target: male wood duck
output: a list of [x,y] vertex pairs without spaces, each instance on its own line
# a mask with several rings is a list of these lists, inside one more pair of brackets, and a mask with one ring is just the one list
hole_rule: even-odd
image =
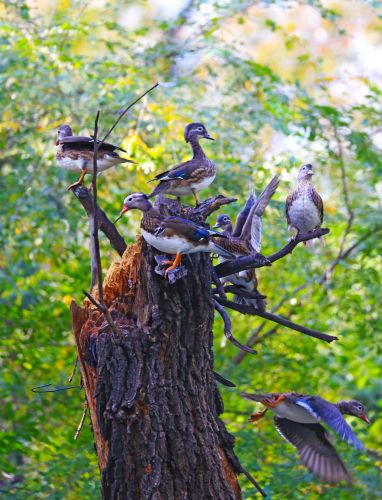
[[262,411],[251,416],[250,421],[255,422],[264,416],[268,409],[275,413],[274,422],[277,430],[285,440],[297,449],[303,464],[320,479],[333,484],[343,481],[351,482],[352,478],[329,439],[329,435],[323,426],[318,422],[323,422],[333,429],[344,441],[360,450],[365,450],[364,446],[358,439],[342,415],[354,415],[369,424],[364,407],[360,402],[353,400],[340,402],[333,404],[318,396],[309,396],[291,392],[289,393],[252,394],[241,394],[246,399],[262,403],[266,408]]
[[147,242],[159,251],[169,254],[176,255],[174,261],[168,261],[165,263],[171,266],[166,270],[166,274],[173,269],[181,264],[181,259],[183,254],[189,254],[199,252],[212,252],[229,257],[233,257],[231,253],[214,242],[213,238],[219,238],[219,241],[223,239],[220,233],[198,225],[189,220],[174,216],[163,217],[157,208],[153,206],[146,195],[142,193],[134,193],[127,196],[124,201],[124,206],[120,214],[121,215],[132,209],[138,209],[143,212],[143,216],[141,220],[141,229],[142,235]]
[[199,202],[196,192],[209,186],[215,178],[216,174],[216,167],[212,161],[208,159],[199,142],[202,137],[209,140],[214,140],[208,133],[204,125],[200,123],[192,123],[187,125],[184,131],[184,137],[187,143],[190,143],[192,149],[193,155],[192,159],[177,165],[169,170],[156,176],[152,181],[159,181],[159,183],[148,197],[150,198],[159,194],[170,194],[178,197],[193,194],[197,206]]
[[[255,198],[252,189],[243,209],[241,211],[238,217],[234,229],[231,219],[226,215],[219,215],[214,228],[219,228],[223,229],[222,234],[226,237],[222,241],[218,241],[219,245],[231,252],[236,256],[248,255],[259,252],[261,247],[262,225],[262,217],[266,207],[274,194],[279,184],[279,176],[274,176],[267,186],[257,199]],[[257,291],[257,281],[255,269],[250,269],[224,278],[224,281],[229,281],[235,285],[239,286],[252,293]],[[237,302],[251,305],[256,308],[264,309],[266,303],[262,300],[234,297]],[[219,258],[222,262],[227,259]]]
[[[286,200],[286,216],[288,224],[288,230],[297,230],[297,233],[302,232],[308,232],[313,231],[322,225],[324,212],[323,203],[322,199],[313,186],[311,180],[314,173],[313,168],[311,164],[307,164],[301,167],[298,178],[298,184],[296,189],[289,194]],[[314,241],[303,242],[308,246],[314,246]]]
[[[56,152],[56,160],[59,166],[69,171],[76,172],[80,171],[81,173],[79,180],[68,187],[68,190],[81,184],[86,174],[93,172],[93,162],[94,140],[92,137],[78,136],[73,136],[71,127],[68,125],[61,125],[58,129],[58,136],[56,142],[57,149]],[[110,168],[119,163],[136,163],[131,160],[120,157],[116,150],[126,153],[124,149],[109,143],[103,143],[97,153],[97,171],[101,172]]]

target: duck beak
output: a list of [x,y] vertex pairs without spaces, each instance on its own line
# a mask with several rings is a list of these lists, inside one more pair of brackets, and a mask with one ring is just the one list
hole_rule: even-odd
[[215,141],[213,140],[216,140],[212,137],[206,132],[203,136],[205,138],[209,140]]
[[368,424],[370,424],[370,422],[367,416],[366,417],[366,413],[365,415],[364,413],[360,415],[360,417],[362,420]]
[[113,223],[114,225],[122,218],[123,214],[129,210],[129,207],[125,205],[121,211],[119,215],[115,221]]
[[55,142],[56,146],[58,146],[60,142],[59,138],[57,138]]

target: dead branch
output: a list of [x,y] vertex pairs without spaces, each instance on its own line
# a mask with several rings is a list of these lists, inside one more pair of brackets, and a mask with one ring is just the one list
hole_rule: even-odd
[[265,257],[259,253],[248,256],[239,257],[233,260],[229,260],[215,267],[218,276],[222,277],[237,273],[248,269],[259,268],[266,266],[269,266],[274,262],[293,252],[294,249],[299,243],[323,236],[329,232],[329,228],[319,228],[314,231],[305,233],[299,233],[282,248],[278,251],[268,257]]
[[[242,344],[237,340],[233,336],[231,330],[231,322],[229,316],[225,310],[219,302],[218,298],[216,298],[215,303],[215,309],[218,311],[222,318],[224,323],[224,333],[227,339],[234,345],[240,349],[244,351],[252,354],[256,354],[257,352],[251,348],[247,346]],[[224,299],[219,299],[225,302],[230,302]]]
[[[98,227],[105,235],[108,239],[111,245],[117,252],[121,256],[122,256],[127,247],[125,241],[109,218],[108,218],[103,210],[102,210],[97,203],[97,213]],[[84,208],[89,218],[93,215],[93,198],[88,189],[85,186],[81,185],[71,189],[72,192],[80,202]]]
[[241,465],[240,464],[241,470],[241,471],[247,478],[255,487],[263,497],[267,497],[267,495],[264,490],[263,490],[259,484],[247,470]]
[[222,206],[237,201],[237,198],[227,197],[222,195],[218,195],[202,202],[196,207],[183,207],[182,216],[190,219],[197,223],[204,222],[207,217],[212,213],[217,210]]
[[329,343],[333,341],[338,339],[337,337],[325,334],[321,332],[299,325],[288,320],[280,316],[265,311],[261,311],[250,306],[246,305],[237,304],[231,301],[226,300],[219,297],[215,295],[215,299],[221,306],[228,307],[241,313],[244,314],[260,316],[261,317],[282,325],[293,330],[298,331],[307,335],[318,339],[323,340]]
[[88,404],[86,399],[85,398],[83,413],[78,426],[76,432],[74,436],[74,440],[77,440],[79,436],[83,426],[86,416],[88,408]]

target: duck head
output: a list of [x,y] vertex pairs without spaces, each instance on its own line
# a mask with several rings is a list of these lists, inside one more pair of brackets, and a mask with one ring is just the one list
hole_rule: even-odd
[[228,215],[222,214],[217,217],[216,224],[212,227],[215,229],[220,228],[224,231],[227,231],[232,232],[232,223]]
[[150,209],[152,206],[146,194],[142,193],[133,193],[129,195],[124,199],[124,206],[120,213],[122,215],[129,210],[134,209],[138,209],[144,212]]
[[313,167],[311,164],[306,164],[300,168],[298,179],[298,181],[305,179],[311,180],[311,178],[314,174]]
[[203,124],[197,122],[189,124],[185,127],[184,134],[185,141],[189,143],[191,138],[203,138],[211,140],[215,140],[214,138],[209,135],[206,128]]
[[348,401],[340,401],[337,405],[338,409],[340,410],[342,414],[348,415],[355,416],[361,419],[367,423],[371,423],[366,415],[365,410],[363,404],[356,400],[350,400]]
[[57,133],[56,145],[59,145],[61,139],[68,137],[73,135],[71,127],[69,125],[63,124],[65,125],[62,125],[58,128]]

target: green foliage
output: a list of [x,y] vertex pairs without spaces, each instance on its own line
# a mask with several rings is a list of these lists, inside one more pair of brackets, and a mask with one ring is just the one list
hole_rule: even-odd
[[[282,301],[278,312],[298,322],[341,337],[336,345],[327,345],[283,328],[267,334],[273,325],[266,323],[258,334],[257,357],[247,356],[235,365],[236,349],[226,344],[219,317],[215,324],[216,369],[239,385],[239,391],[222,388],[226,409],[223,418],[237,438],[237,452],[245,466],[254,474],[273,498],[374,498],[381,485],[379,472],[382,425],[377,416],[382,404],[381,375],[381,324],[378,311],[382,270],[380,221],[382,156],[373,137],[380,123],[381,91],[376,82],[366,81],[366,97],[347,104],[333,102],[326,79],[318,76],[312,84],[305,72],[322,75],[322,60],[272,18],[272,8],[254,21],[264,34],[280,33],[296,67],[295,77],[285,77],[277,67],[253,56],[240,41],[225,35],[224,28],[247,29],[250,14],[244,1],[216,5],[214,15],[198,23],[198,3],[173,20],[148,18],[136,28],[125,28],[119,23],[123,7],[113,3],[104,8],[74,2],[66,9],[63,1],[50,11],[37,12],[20,1],[5,1],[1,13],[6,21],[1,25],[0,120],[0,201],[1,209],[0,303],[2,322],[0,329],[0,404],[2,416],[0,446],[0,491],[4,498],[99,498],[98,470],[90,430],[86,425],[78,441],[72,439],[82,412],[83,393],[79,391],[35,395],[30,388],[45,383],[66,383],[75,359],[68,309],[71,298],[81,301],[81,290],[88,287],[90,275],[87,219],[77,201],[64,189],[74,178],[54,166],[54,145],[57,125],[70,121],[76,132],[91,133],[97,108],[101,110],[101,127],[106,131],[124,105],[157,80],[166,83],[130,112],[112,136],[114,142],[122,141],[139,167],[118,167],[99,178],[100,203],[112,218],[118,214],[126,191],[147,190],[146,179],[187,157],[189,152],[182,139],[182,128],[189,120],[201,120],[218,140],[205,146],[220,169],[216,181],[202,196],[218,192],[237,196],[242,205],[249,181],[254,181],[258,193],[277,170],[281,171],[281,187],[265,216],[263,253],[267,255],[284,244],[287,238],[283,209],[284,198],[296,179],[297,167],[307,159],[317,166],[316,184],[326,203],[326,224],[331,230],[325,246],[312,255],[304,248],[297,248],[293,255],[259,272],[260,290],[266,294],[270,310]],[[319,394],[329,399],[358,398],[367,405],[372,426],[352,421],[358,435],[372,451],[365,456],[340,445],[341,453],[357,478],[352,488],[321,485],[300,465],[293,449],[278,436],[269,417],[254,427],[246,421],[253,408],[238,395],[240,390],[276,391],[293,390]],[[232,313],[235,335],[244,342],[262,322]],[[320,280],[337,256],[342,244],[345,251],[356,241],[362,241],[320,284]],[[340,14],[312,1],[317,13],[336,30]],[[138,213],[120,223],[125,239],[133,241],[138,227]],[[116,254],[102,240],[103,265],[106,269]],[[245,499],[255,498],[255,490],[242,478]],[[226,210],[233,216],[239,207],[231,204]],[[354,218],[343,241],[351,210]],[[188,34],[181,31],[185,22],[191,28]],[[349,202],[345,198],[344,181],[347,187]]]

